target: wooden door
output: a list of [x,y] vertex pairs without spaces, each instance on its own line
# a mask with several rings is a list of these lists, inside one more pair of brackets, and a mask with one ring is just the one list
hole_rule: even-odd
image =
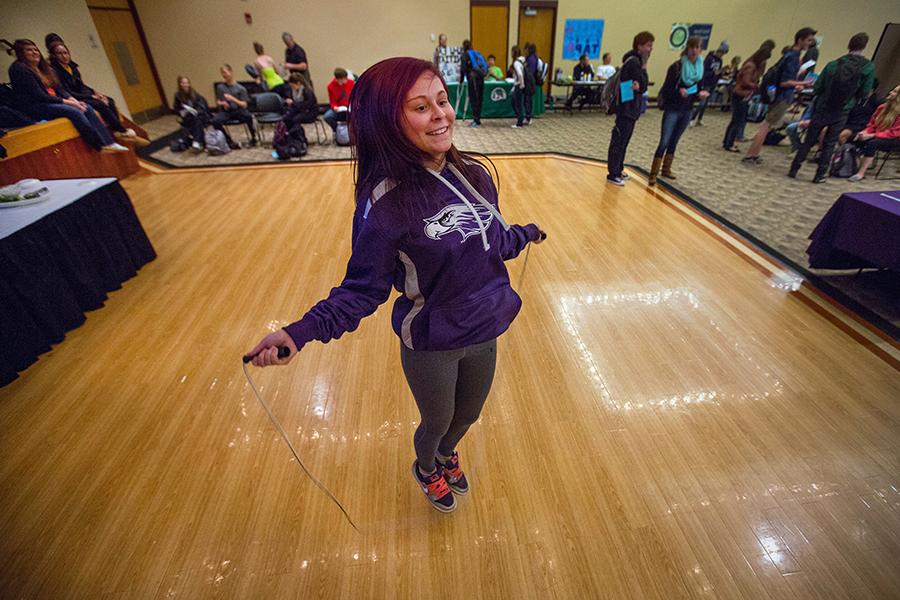
[[549,94],[553,71],[553,62],[556,18],[556,2],[543,1],[527,4],[523,1],[520,5],[519,16],[518,39],[517,43],[524,53],[524,45],[529,42],[536,44],[538,55],[548,66],[548,72],[547,79],[544,83],[545,94]]
[[509,0],[471,0],[470,9],[470,38],[474,49],[479,50],[486,58],[491,54],[495,54],[497,64],[505,74],[508,66],[509,50],[508,36],[509,22]]
[[89,0],[88,6],[105,51],[114,71],[129,110],[137,122],[143,122],[162,113],[166,105],[159,90],[159,86],[131,9],[126,0]]

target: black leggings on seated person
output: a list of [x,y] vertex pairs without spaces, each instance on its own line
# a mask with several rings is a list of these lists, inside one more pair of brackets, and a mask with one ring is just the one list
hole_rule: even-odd
[[871,138],[859,144],[860,149],[864,157],[874,157],[876,153],[880,151],[889,152],[900,150],[900,138],[891,139],[879,138]]

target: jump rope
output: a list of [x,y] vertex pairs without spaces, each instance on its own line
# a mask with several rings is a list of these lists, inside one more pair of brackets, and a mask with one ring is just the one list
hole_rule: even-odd
[[[301,459],[280,422],[262,397],[254,383],[247,367],[254,357],[245,354],[242,358],[242,367],[245,377],[258,401],[268,416],[271,422],[287,445],[302,471],[341,511],[349,524],[356,532],[361,533],[345,508],[332,492],[313,475]],[[520,290],[524,280],[530,254],[531,244],[526,245],[525,257],[518,285]],[[281,345],[278,349],[278,359],[290,357],[290,349]],[[541,241],[546,240],[547,234],[541,231]]]

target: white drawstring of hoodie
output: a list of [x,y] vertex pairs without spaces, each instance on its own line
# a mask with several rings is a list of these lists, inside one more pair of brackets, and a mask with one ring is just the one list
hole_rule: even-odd
[[[507,232],[510,227],[494,205],[485,199],[458,170],[453,164],[447,162],[447,167],[480,204],[484,206],[500,223]],[[428,168],[428,171],[454,193],[467,207],[471,211],[479,225],[480,234],[482,239],[484,250],[487,251],[491,248],[487,239],[486,228],[481,218],[468,198],[437,171]]]

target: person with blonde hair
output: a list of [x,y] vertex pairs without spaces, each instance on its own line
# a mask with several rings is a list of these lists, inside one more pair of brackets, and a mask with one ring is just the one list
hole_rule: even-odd
[[850,177],[850,181],[859,181],[864,178],[867,170],[874,161],[875,154],[879,151],[890,152],[900,150],[900,84],[891,90],[883,104],[878,107],[864,130],[857,134],[856,138],[863,156],[858,172]]

